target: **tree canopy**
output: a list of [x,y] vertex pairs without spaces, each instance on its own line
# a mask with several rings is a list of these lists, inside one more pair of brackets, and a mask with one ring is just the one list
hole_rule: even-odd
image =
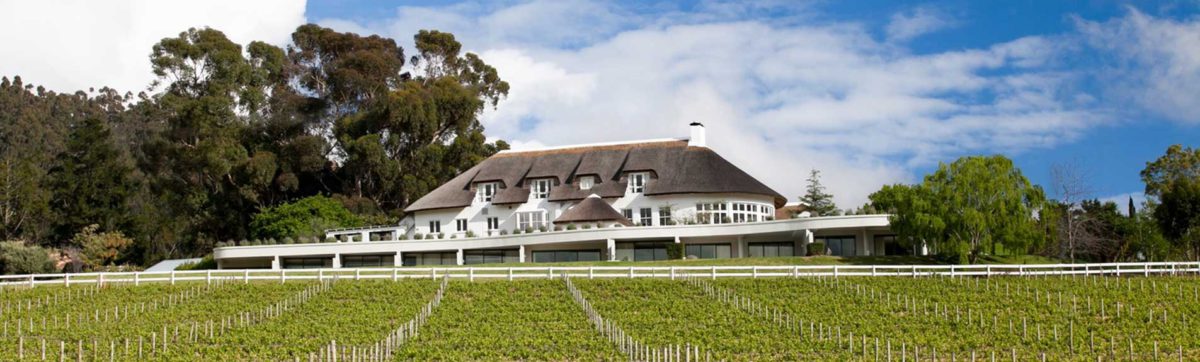
[[841,212],[833,200],[833,196],[825,191],[825,187],[820,183],[820,171],[813,168],[807,181],[806,190],[805,194],[799,200],[806,205],[806,209],[810,211],[817,216],[832,216],[837,215]]
[[[147,93],[123,94],[103,87],[64,95],[26,84],[18,77],[0,79],[0,136],[0,240],[24,240],[44,246],[69,246],[74,235],[95,224],[94,234],[118,232],[135,240],[131,248],[109,262],[149,263],[162,258],[202,255],[218,241],[264,236],[287,237],[286,233],[312,234],[314,225],[396,221],[409,202],[508,145],[502,141],[487,142],[479,114],[506,97],[509,87],[496,70],[474,54],[465,52],[452,34],[429,30],[418,31],[410,58],[394,39],[340,32],[310,24],[295,29],[290,46],[283,48],[257,41],[239,45],[214,28],[194,28],[157,42],[148,52],[155,79]],[[325,195],[318,210],[338,207],[361,215],[323,215],[301,228],[262,226],[275,213],[310,206],[315,195]]]
[[984,252],[996,253],[998,247],[1014,250],[1027,250],[1040,234],[1036,215],[1044,206],[1045,198],[1041,188],[1033,184],[1004,156],[972,156],[961,158],[950,164],[941,164],[933,174],[927,175],[922,183],[914,185],[899,184],[886,186],[869,196],[875,207],[890,212],[891,229],[896,232],[899,240],[913,246],[927,246],[937,253],[963,261],[973,262]]

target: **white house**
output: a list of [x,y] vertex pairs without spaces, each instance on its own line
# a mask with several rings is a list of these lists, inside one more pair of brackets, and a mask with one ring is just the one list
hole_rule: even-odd
[[667,244],[681,243],[686,257],[715,258],[804,255],[807,244],[820,241],[834,255],[882,255],[888,253],[891,237],[885,215],[826,217],[776,218],[776,209],[784,207],[787,199],[706,147],[704,125],[691,123],[691,138],[665,139],[569,146],[525,151],[503,151],[487,159],[425,195],[405,209],[407,216],[399,225],[326,231],[337,243],[228,247],[215,249],[214,256],[222,268],[281,268],[466,264],[508,262],[538,262],[667,259]]

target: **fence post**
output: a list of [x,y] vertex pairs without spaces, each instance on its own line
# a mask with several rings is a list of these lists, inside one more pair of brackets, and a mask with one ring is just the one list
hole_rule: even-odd
[[752,278],[757,278],[758,274],[758,268],[757,266],[753,266],[752,269]]
[[173,269],[170,273],[170,283],[171,285],[175,285],[175,272]]
[[249,270],[244,270],[243,275],[245,284],[248,284],[249,278],[249,274],[250,274]]
[[280,282],[281,284],[285,284],[286,282],[286,270],[281,268],[279,271]]
[[671,266],[669,270],[671,280],[675,280],[675,275],[676,275],[674,266]]
[[876,266],[874,265],[872,265],[871,268],[871,276],[873,277],[877,276]]
[[70,274],[66,274],[64,280],[64,286],[69,287],[70,285]]
[[30,288],[36,287],[35,286],[35,278],[33,274],[32,273],[29,277],[29,284]]
[[469,281],[472,282],[474,281],[474,267],[469,267],[468,270],[469,277]]
[[588,276],[589,280],[594,278],[594,268],[595,267],[589,266],[588,271]]
[[954,265],[952,264],[950,267],[950,277],[953,278],[954,278],[956,274],[955,271],[956,270]]
[[99,285],[101,285],[101,287],[104,283],[104,279],[105,274],[102,272],[98,274]]
[[[212,271],[207,269],[205,279],[206,280],[206,284],[211,285],[212,281],[211,279],[212,275]],[[136,278],[136,273],[135,276]]]
[[839,276],[838,267],[839,266],[835,265],[833,267],[833,277],[835,277],[835,278]]
[[134,282],[135,286],[141,285],[140,284],[140,273],[134,273]]

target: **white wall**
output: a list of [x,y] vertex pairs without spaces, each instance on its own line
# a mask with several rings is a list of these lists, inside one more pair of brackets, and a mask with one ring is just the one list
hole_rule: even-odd
[[[487,203],[476,203],[460,209],[446,209],[419,211],[414,213],[415,227],[408,237],[413,238],[415,234],[430,235],[429,221],[436,220],[441,221],[441,231],[448,239],[453,235],[459,238],[465,237],[465,232],[457,232],[455,228],[455,219],[468,219],[468,229],[478,236],[487,236],[487,217],[499,217],[500,229],[510,232],[518,227],[517,213],[522,212],[541,211],[546,212],[549,223],[578,202],[552,202],[541,199],[534,199],[522,204],[498,205]],[[636,224],[640,219],[640,208],[651,208],[652,225],[660,225],[659,214],[661,207],[670,206],[672,210],[672,219],[679,223],[696,217],[696,203],[733,202],[747,202],[773,206],[773,198],[761,195],[741,194],[695,194],[648,196],[640,194],[634,194],[615,199],[606,199],[616,210],[633,209],[633,220]],[[485,207],[489,215],[482,215]]]

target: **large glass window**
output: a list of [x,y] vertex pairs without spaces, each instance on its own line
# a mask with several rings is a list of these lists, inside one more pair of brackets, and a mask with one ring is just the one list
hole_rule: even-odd
[[468,223],[467,219],[457,219],[455,220],[456,226],[456,231],[459,232],[463,232],[467,231]]
[[502,250],[464,250],[464,264],[485,264],[508,263],[515,263],[519,262],[519,249],[504,249]]
[[601,261],[601,250],[567,250],[563,251],[533,251],[533,261],[538,263],[553,262],[597,261]]
[[494,231],[499,229],[500,228],[499,223],[500,225],[499,218],[497,217],[490,217],[488,218],[487,219],[487,230],[490,231]]
[[532,212],[523,212],[517,213],[518,223],[518,228],[523,229],[531,228],[535,229],[547,225],[546,214],[544,211],[534,211]]
[[628,184],[627,187],[627,193],[632,194],[640,194],[644,192],[645,184],[648,178],[648,174],[644,173],[630,173],[627,179]]
[[531,199],[547,199],[550,191],[551,184],[551,180],[547,179],[539,179],[533,181],[531,187]]
[[853,256],[857,255],[856,250],[856,238],[853,236],[830,236],[828,237],[820,237],[816,238],[816,242],[823,243],[830,252],[830,255],[839,256]]
[[322,258],[281,258],[281,267],[285,269],[304,269],[327,268],[332,268],[332,257],[326,257]]
[[644,261],[667,260],[668,258],[666,250],[666,246],[668,242],[626,242],[622,243],[617,243],[617,260],[628,261]]
[[653,221],[652,208],[640,208],[639,213],[639,219],[638,223],[642,226],[649,226],[653,225]]
[[795,254],[794,249],[796,245],[792,242],[765,242],[761,243],[748,243],[748,257],[769,257],[794,256]]
[[702,259],[722,259],[731,257],[731,244],[697,244],[695,245],[686,245],[685,250],[686,257],[696,257]]
[[634,220],[633,214],[633,210],[631,209],[622,209],[622,213],[623,217],[632,221]]
[[431,220],[433,221],[429,221],[429,233],[434,234],[436,234],[441,232],[440,225],[440,220]]
[[428,252],[426,253],[402,253],[402,266],[408,266],[431,265],[457,265],[457,252]]
[[482,203],[491,202],[498,188],[498,183],[481,183],[476,186],[476,201]]
[[342,255],[342,266],[347,268],[370,267],[388,267],[393,266],[393,260],[394,256],[386,255]]
[[594,185],[595,179],[591,176],[583,176],[579,178],[579,188],[582,190],[590,190]]

